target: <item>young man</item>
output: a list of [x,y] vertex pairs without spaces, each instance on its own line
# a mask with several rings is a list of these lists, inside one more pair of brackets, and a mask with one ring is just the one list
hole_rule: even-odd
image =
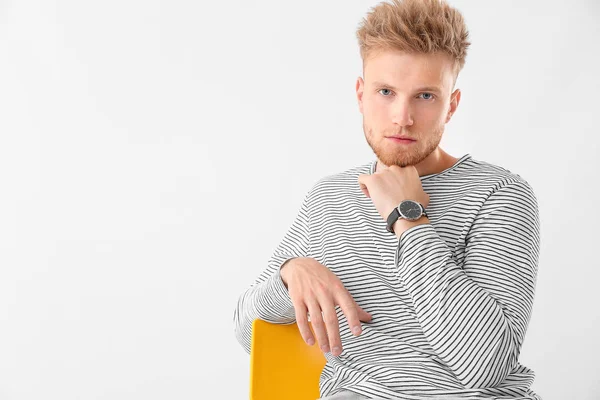
[[[533,303],[540,239],[537,201],[531,186],[518,175],[500,167],[473,159],[468,153],[457,159],[438,147],[445,127],[459,105],[461,92],[453,87],[466,58],[468,33],[460,13],[440,0],[396,0],[376,6],[363,21],[357,33],[363,62],[363,78],[357,78],[356,91],[366,139],[378,159],[318,181],[307,194],[294,221],[270,259],[265,270],[241,296],[234,314],[236,337],[249,352],[252,321],[258,318],[278,324],[297,323],[301,334],[308,344],[318,343],[328,360],[319,381],[322,399],[540,399],[530,388],[535,373],[517,361]],[[309,330],[309,317],[316,335]]]

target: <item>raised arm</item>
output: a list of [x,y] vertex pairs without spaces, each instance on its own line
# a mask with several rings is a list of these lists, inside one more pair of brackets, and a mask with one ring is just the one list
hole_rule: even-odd
[[466,238],[466,249],[462,268],[458,266],[450,249],[431,224],[422,224],[406,230],[400,237],[396,261],[397,276],[410,292],[416,313],[425,334],[438,355],[466,388],[492,387],[502,382],[516,365],[529,320],[534,296],[540,241],[538,206],[532,189],[525,181],[516,181],[507,184],[490,195],[480,210]]

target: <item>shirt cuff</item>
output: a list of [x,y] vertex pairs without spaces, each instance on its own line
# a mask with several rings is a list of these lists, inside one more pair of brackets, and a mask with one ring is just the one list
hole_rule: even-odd
[[408,229],[401,234],[396,251],[396,262],[399,263],[410,249],[423,243],[423,237],[428,236],[432,234],[437,235],[435,229],[431,223],[427,223],[414,226]]
[[284,283],[281,277],[280,272],[281,267],[287,260],[281,263],[281,264],[267,281],[267,292],[271,294],[269,301],[270,301],[283,317],[295,319],[295,311],[289,292]]

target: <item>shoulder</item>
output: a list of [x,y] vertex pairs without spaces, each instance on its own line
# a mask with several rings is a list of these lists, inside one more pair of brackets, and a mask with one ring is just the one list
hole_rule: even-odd
[[471,157],[464,161],[459,175],[469,184],[474,185],[489,191],[494,192],[503,188],[508,187],[522,188],[524,190],[534,192],[531,184],[522,176],[514,171],[512,171],[507,168],[491,162],[485,161]]
[[313,185],[310,191],[310,197],[315,198],[329,197],[333,195],[338,196],[357,192],[361,192],[358,183],[358,176],[362,174],[369,174],[374,162],[370,161],[350,168],[345,169],[335,173],[325,175],[318,179]]

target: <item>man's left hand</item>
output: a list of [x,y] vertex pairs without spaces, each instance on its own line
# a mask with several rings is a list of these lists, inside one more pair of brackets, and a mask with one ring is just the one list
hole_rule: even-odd
[[[363,174],[359,175],[358,180],[361,189],[366,196],[370,198],[382,218],[386,220],[390,213],[404,200],[413,200],[419,202],[426,208],[429,204],[429,195],[423,190],[420,178],[416,168],[412,166],[401,167],[396,165],[392,165],[384,170],[370,174]],[[414,223],[427,219],[423,217]]]

